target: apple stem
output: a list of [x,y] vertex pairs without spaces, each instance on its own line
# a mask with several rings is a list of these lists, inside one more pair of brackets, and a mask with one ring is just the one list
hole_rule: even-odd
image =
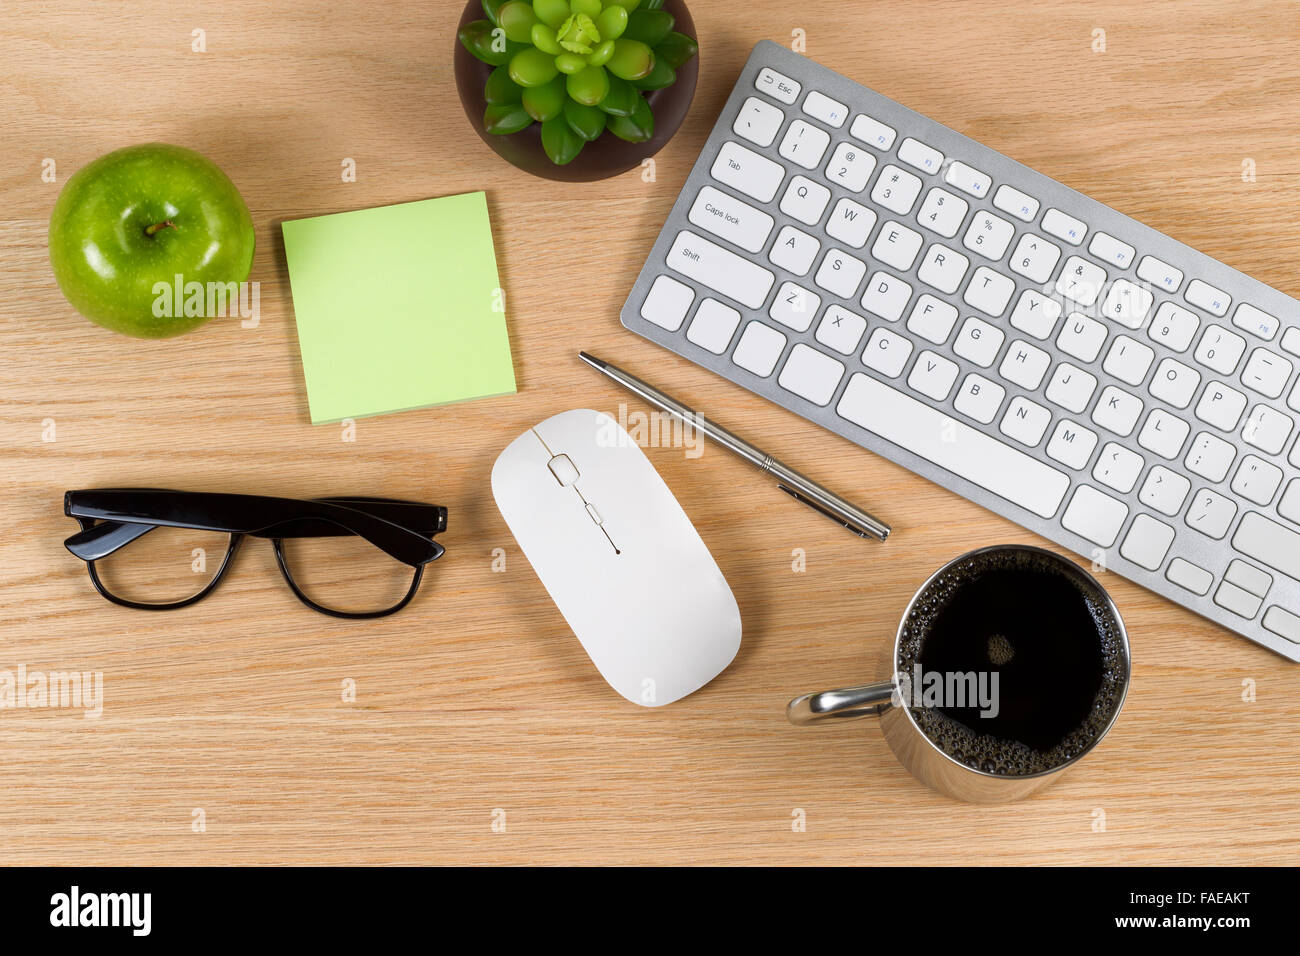
[[175,228],[174,222],[170,220],[165,221],[148,226],[145,230],[145,235],[152,237],[158,232],[165,228]]

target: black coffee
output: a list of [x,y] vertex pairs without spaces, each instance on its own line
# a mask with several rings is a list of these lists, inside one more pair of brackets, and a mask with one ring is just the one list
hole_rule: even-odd
[[1057,767],[1083,751],[1106,730],[1121,702],[1128,666],[1119,625],[1100,589],[1072,573],[1064,559],[1031,550],[1003,549],[976,555],[941,574],[916,601],[903,626],[898,665],[910,711],[924,734],[954,759],[985,772],[1013,775],[1033,774]]

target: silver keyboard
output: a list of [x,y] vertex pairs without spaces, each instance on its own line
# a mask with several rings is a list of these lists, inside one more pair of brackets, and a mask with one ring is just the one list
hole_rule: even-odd
[[1300,382],[1300,305],[1295,300],[776,43],[756,45],[621,312],[625,327],[1292,660],[1300,660]]

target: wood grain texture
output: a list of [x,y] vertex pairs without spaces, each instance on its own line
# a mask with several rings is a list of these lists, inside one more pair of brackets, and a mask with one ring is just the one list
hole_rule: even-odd
[[[106,687],[101,719],[61,710],[0,710],[0,863],[536,862],[677,863],[1300,863],[1300,668],[1112,575],[1105,578],[1131,630],[1135,667],[1129,702],[1104,746],[1048,791],[1011,807],[971,808],[930,793],[899,767],[870,722],[817,731],[787,727],[783,706],[793,694],[882,677],[897,618],[916,586],[949,557],[977,546],[1035,536],[624,331],[617,310],[754,41],[805,31],[809,56],[1287,292],[1295,294],[1300,157],[1293,119],[1300,104],[1300,21],[1291,2],[1007,3],[807,0],[693,4],[704,59],[694,109],[647,183],[636,172],[590,186],[543,183],[505,166],[469,131],[450,79],[455,0],[367,4],[298,0],[233,0],[225,3],[10,0],[0,27],[0,430],[4,483],[0,504],[0,668],[102,670]],[[511,538],[489,495],[489,465],[513,436],[550,414],[582,405],[615,412],[626,397],[575,360],[580,347],[623,363],[893,522],[895,536],[885,547],[858,541],[788,499],[717,448],[689,461],[678,448],[647,451],[717,557],[741,605],[746,637],[737,661],[706,690],[659,712],[627,706],[601,682]],[[355,443],[309,422],[278,223],[284,219],[477,190],[488,191],[520,390],[516,396],[359,421]],[[223,587],[196,608],[159,616],[112,607],[93,595],[81,564],[65,552],[64,489],[132,484],[303,496],[365,492],[432,500],[449,506],[448,553],[411,609],[379,623],[338,622],[303,609],[283,586],[265,543],[246,548]],[[155,139],[198,148],[231,173],[257,220],[261,326],[218,321],[177,341],[137,342],[94,328],[65,305],[46,265],[46,221],[60,186],[74,170],[112,148]],[[206,30],[207,53],[190,52],[192,30]],[[356,160],[357,182],[340,182],[342,159]],[[58,183],[41,182],[45,157],[57,161]],[[492,549],[505,549],[508,570],[492,572]],[[1106,30],[1106,53],[1089,49],[1096,27]],[[791,571],[794,548],[807,552],[807,572]],[[807,813],[807,833],[791,832],[794,810]],[[357,681],[357,702],[340,699],[346,678]],[[1256,161],[1257,181],[1242,182],[1244,158]],[[506,832],[492,832],[493,810],[506,811]],[[191,830],[195,808],[206,812],[206,833]],[[43,420],[55,420],[57,441],[42,441]]]

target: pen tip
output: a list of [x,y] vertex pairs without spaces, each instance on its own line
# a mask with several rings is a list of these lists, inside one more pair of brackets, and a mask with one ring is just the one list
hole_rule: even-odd
[[594,367],[602,370],[606,365],[606,363],[585,351],[579,351],[579,359]]

